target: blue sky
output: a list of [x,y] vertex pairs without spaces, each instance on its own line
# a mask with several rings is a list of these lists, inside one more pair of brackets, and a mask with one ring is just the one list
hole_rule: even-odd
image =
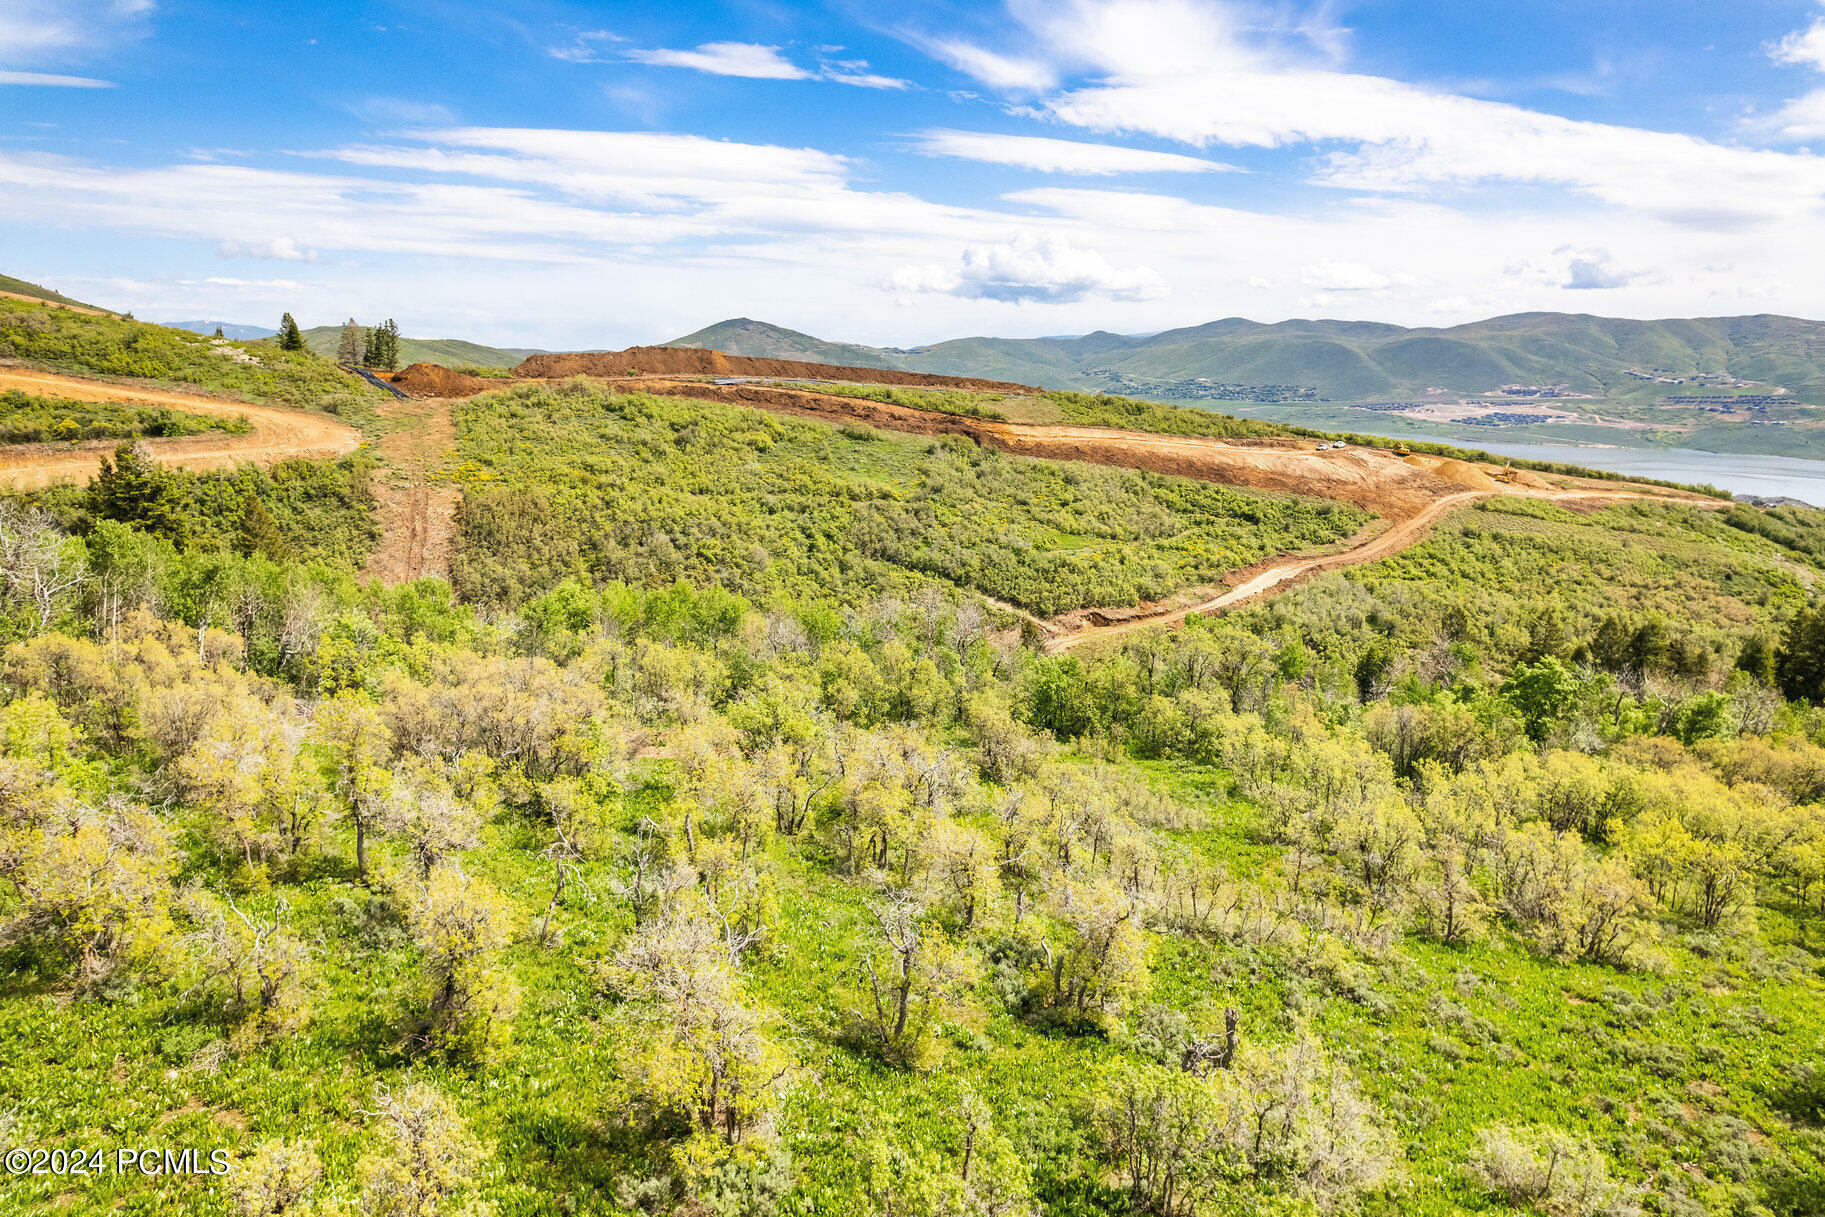
[[272,323],[286,309],[306,324],[397,316],[406,332],[554,348],[662,341],[724,317],[749,314],[831,338],[904,345],[958,336],[1150,331],[1226,317],[1335,316],[1437,326],[1534,308],[1646,317],[1779,312],[1825,317],[1825,145],[1825,4],[1804,0],[1457,3],[1170,0],[1012,0],[1005,4],[616,4],[513,0],[248,5],[196,0],[0,0],[0,270],[148,317]]

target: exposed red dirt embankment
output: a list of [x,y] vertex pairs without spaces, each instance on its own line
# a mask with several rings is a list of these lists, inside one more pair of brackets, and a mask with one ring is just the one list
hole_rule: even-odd
[[635,375],[689,375],[791,378],[1010,393],[1037,393],[1031,386],[983,379],[831,365],[810,362],[729,355],[712,349],[649,346],[604,353],[553,353],[530,356],[513,370],[516,377],[545,379],[579,376],[614,378]]

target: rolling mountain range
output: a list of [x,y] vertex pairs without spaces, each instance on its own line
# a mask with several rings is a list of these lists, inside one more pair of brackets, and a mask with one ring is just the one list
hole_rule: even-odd
[[1052,388],[1138,392],[1193,388],[1200,381],[1233,386],[1296,386],[1340,402],[1423,396],[1430,390],[1483,394],[1514,385],[1562,387],[1568,392],[1606,398],[1643,397],[1667,392],[1654,378],[1701,374],[1785,388],[1802,402],[1825,403],[1825,323],[1775,316],[1647,321],[1530,312],[1450,328],[1412,329],[1383,323],[1303,320],[1266,324],[1235,318],[1140,337],[1098,332],[1076,337],[1023,339],[971,337],[905,350],[827,341],[748,318],[731,319],[674,340],[666,345],[715,348],[725,352],[1017,381]]
[[159,323],[169,328],[180,329],[208,336],[220,330],[225,338],[236,341],[252,341],[273,337],[278,332],[271,328],[254,325],[208,320],[174,321]]

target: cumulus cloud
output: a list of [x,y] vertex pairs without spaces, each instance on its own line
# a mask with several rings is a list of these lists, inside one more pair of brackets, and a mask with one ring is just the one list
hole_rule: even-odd
[[243,241],[229,240],[220,242],[217,247],[218,256],[233,259],[238,258],[297,262],[312,261],[317,257],[315,251],[300,246],[293,237],[281,236],[263,241]]
[[[1767,115],[1752,117],[1744,124],[1749,130],[1766,134],[1780,140],[1797,141],[1825,137],[1825,89],[1815,89],[1787,102]],[[1825,71],[1825,18],[1818,18],[1807,29],[1794,32],[1768,47],[1770,57],[1778,63]]]
[[1624,287],[1646,278],[1645,272],[1630,271],[1618,266],[1609,251],[1601,249],[1590,249],[1573,256],[1569,265],[1569,277],[1563,285],[1567,290],[1606,290]]
[[714,42],[702,44],[693,50],[655,49],[632,49],[624,53],[627,59],[648,65],[686,68],[715,75],[747,78],[792,80],[807,79],[811,73],[782,56],[777,46],[735,42]]
[[1091,176],[1155,172],[1234,172],[1236,167],[1203,158],[1110,145],[1040,137],[932,129],[914,136],[914,149],[928,155],[958,158],[1047,172]]
[[1810,67],[1816,70],[1825,70],[1825,18],[1818,18],[1805,30],[1793,32],[1770,46],[1769,51],[1771,57],[1778,63]]
[[1117,269],[1096,251],[1076,247],[1056,235],[1023,235],[1007,242],[966,247],[958,266],[950,268],[934,265],[903,267],[892,276],[889,284],[897,291],[908,293],[942,293],[962,298],[1015,303],[1073,303],[1094,297],[1126,301],[1154,299],[1167,293],[1165,281],[1155,272],[1146,268]]

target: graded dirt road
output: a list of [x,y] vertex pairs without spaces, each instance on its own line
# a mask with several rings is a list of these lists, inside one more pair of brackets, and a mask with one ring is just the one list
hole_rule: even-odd
[[[189,413],[246,418],[254,430],[246,435],[218,434],[146,441],[158,461],[197,471],[222,468],[245,462],[266,466],[289,457],[334,458],[356,450],[362,438],[356,429],[327,415],[111,383],[24,369],[0,368],[0,389],[16,389],[36,396],[98,402],[150,403]],[[101,457],[112,452],[119,441],[107,440],[75,444],[36,444],[0,449],[0,490],[32,490],[59,483],[84,481],[97,471]]]
[[4,298],[47,307],[64,309],[91,316],[109,316],[113,315],[103,310],[83,305],[43,299],[39,297],[7,291],[0,291],[0,298]]
[[[1727,505],[1717,499],[1653,487],[1496,468],[1461,460],[1368,447],[1331,448],[1301,437],[1230,440],[1093,427],[984,419],[817,391],[814,387],[753,382],[718,384],[663,368],[627,368],[628,359],[606,357],[589,360],[567,357],[528,360],[518,372],[593,375],[622,390],[732,402],[827,422],[858,423],[921,436],[961,435],[1011,453],[1050,459],[1083,461],[1210,481],[1254,490],[1334,499],[1353,504],[1382,518],[1353,543],[1328,553],[1281,556],[1239,573],[1244,581],[1208,598],[1192,594],[1182,606],[1076,610],[1049,622],[1002,604],[1045,636],[1047,650],[1060,651],[1146,627],[1175,624],[1189,614],[1221,611],[1284,588],[1311,573],[1377,560],[1415,543],[1447,512],[1485,498],[1506,495],[1557,500],[1641,500],[1671,502],[1712,509]],[[421,391],[462,395],[534,381],[532,376],[460,384],[426,373]],[[843,379],[870,380],[869,370],[849,369]],[[409,369],[395,381],[412,391]],[[943,388],[943,377],[926,380]]]
[[[1089,642],[1110,639],[1140,629],[1179,624],[1190,614],[1209,614],[1235,607],[1280,590],[1310,574],[1371,562],[1393,554],[1423,540],[1434,524],[1449,512],[1495,495],[1484,490],[1464,490],[1439,499],[1413,516],[1401,520],[1354,546],[1329,554],[1280,560],[1259,569],[1239,584],[1210,599],[1184,607],[1136,615],[1117,620],[1096,620],[1104,615],[1096,610],[1079,610],[1066,616],[1076,624],[1068,632],[1058,628],[1044,640],[1047,653],[1063,652]],[[1503,489],[1500,494],[1559,501],[1618,500],[1671,502],[1715,511],[1729,505],[1721,500],[1702,500],[1690,496],[1619,491]]]
[[461,489],[441,476],[447,472],[456,436],[451,402],[441,397],[388,402],[379,407],[380,416],[394,425],[376,443],[373,451],[392,467],[372,482],[381,540],[363,567],[361,578],[378,578],[390,586],[428,576],[448,577],[454,541],[454,519]]

